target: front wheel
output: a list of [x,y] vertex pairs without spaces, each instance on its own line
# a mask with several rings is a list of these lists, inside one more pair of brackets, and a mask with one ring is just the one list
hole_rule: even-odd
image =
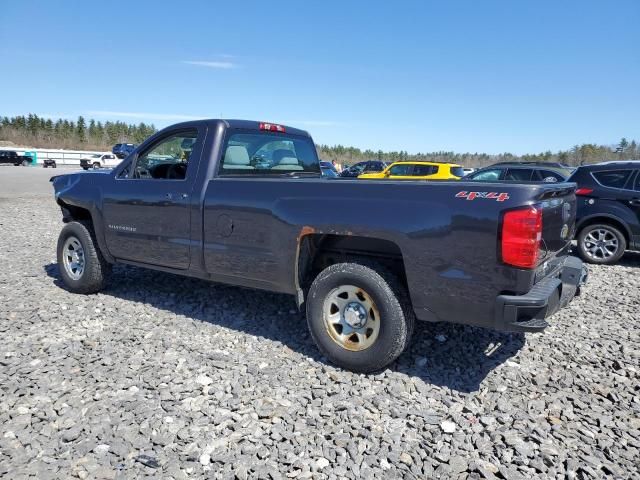
[[360,263],[340,263],[328,267],[317,276],[310,288],[307,299],[307,323],[314,341],[325,356],[338,366],[357,372],[367,373],[381,370],[399,357],[409,343],[413,330],[414,316],[404,288],[392,275],[379,265],[367,265]]
[[583,260],[595,264],[612,264],[618,261],[624,254],[626,247],[626,237],[615,227],[608,224],[593,224],[582,229],[579,234],[577,240],[579,253]]
[[25,167],[29,165],[31,163],[28,160],[24,159],[21,164],[21,165]]
[[99,164],[101,163],[96,162],[95,163],[94,162],[92,166],[93,168],[94,169],[99,169],[101,165]]
[[82,222],[71,222],[64,227],[59,236],[57,247],[57,260],[62,279],[66,287],[72,292],[86,294],[95,293],[101,290],[104,286],[111,267],[104,259],[98,247],[90,224]]

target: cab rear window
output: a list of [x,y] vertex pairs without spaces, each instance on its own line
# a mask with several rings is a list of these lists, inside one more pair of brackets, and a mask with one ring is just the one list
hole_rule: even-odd
[[463,167],[451,167],[450,172],[451,170],[451,174],[458,177],[462,177],[465,175],[464,172]]
[[278,133],[237,130],[230,130],[224,146],[219,175],[280,175],[290,173],[321,173],[318,159],[314,144],[309,137]]

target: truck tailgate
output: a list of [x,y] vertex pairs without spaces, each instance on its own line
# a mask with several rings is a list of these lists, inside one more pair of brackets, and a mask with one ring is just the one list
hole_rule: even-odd
[[542,236],[540,261],[543,262],[555,256],[560,252],[566,250],[572,239],[575,231],[576,204],[575,189],[575,184],[562,183],[545,188],[538,196],[538,204],[542,210]]

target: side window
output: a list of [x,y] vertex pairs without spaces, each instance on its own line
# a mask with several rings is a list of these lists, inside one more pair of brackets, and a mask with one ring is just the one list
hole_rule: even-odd
[[390,176],[406,176],[410,175],[413,165],[409,164],[398,164],[390,168],[389,173]]
[[367,165],[366,170],[370,172],[379,172],[383,171],[385,167],[383,163],[381,162],[369,162]]
[[484,181],[495,181],[500,180],[501,175],[503,171],[499,169],[490,169],[492,170],[487,170],[476,173],[469,177],[471,180]]
[[308,137],[266,132],[243,132],[229,134],[224,150],[219,174],[248,175],[281,174],[300,172],[307,172],[320,174],[319,162],[314,145]]
[[432,175],[438,172],[438,166],[422,165],[415,165],[413,171],[413,176],[425,176]]
[[185,180],[190,156],[197,137],[197,129],[188,129],[164,138],[147,148],[137,159],[133,171],[132,177],[136,179],[154,179]]
[[635,186],[635,190],[637,191],[640,191],[640,170],[637,171]]
[[531,181],[533,170],[531,169],[517,169],[509,168],[506,174],[504,179],[507,181],[524,181],[526,182]]
[[593,177],[597,180],[597,182],[606,187],[614,188],[623,189],[629,178],[631,176],[632,170],[622,170],[600,171],[594,172],[592,173]]
[[451,166],[450,169],[450,173],[455,176],[459,177],[463,177],[465,175],[463,167],[459,166]]

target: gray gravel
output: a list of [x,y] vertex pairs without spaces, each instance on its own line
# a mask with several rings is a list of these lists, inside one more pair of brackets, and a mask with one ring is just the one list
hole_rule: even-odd
[[369,377],[336,369],[319,356],[290,297],[223,286],[127,267],[117,267],[109,288],[99,295],[79,297],[61,288],[54,247],[62,222],[51,197],[3,198],[0,187],[0,434],[0,478],[133,478],[146,475],[161,478],[523,478],[638,478],[640,453],[640,274],[640,255],[629,254],[619,266],[591,268],[591,279],[583,294],[558,316],[545,334],[522,336],[446,324],[419,324],[413,345],[390,370]]

